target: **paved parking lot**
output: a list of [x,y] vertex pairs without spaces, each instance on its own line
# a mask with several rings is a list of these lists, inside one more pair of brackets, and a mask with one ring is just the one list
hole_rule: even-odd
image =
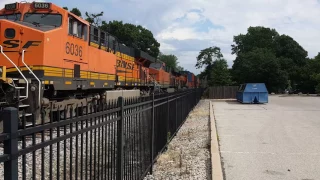
[[269,103],[264,105],[245,105],[237,102],[213,101],[214,111],[218,133],[222,161],[226,180],[316,180],[320,180],[320,97],[289,97],[269,96]]

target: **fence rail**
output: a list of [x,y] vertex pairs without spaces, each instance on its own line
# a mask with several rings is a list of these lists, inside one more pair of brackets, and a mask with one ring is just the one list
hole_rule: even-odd
[[120,97],[117,101],[105,102],[74,107],[70,106],[62,107],[50,112],[50,122],[46,124],[43,117],[42,124],[38,125],[33,121],[31,127],[26,127],[26,119],[22,118],[22,128],[18,130],[19,122],[18,112],[16,108],[9,107],[2,110],[1,115],[3,122],[3,131],[0,135],[0,179],[10,180],[25,179],[115,179],[119,180],[126,179],[143,179],[148,172],[152,172],[153,164],[158,155],[163,151],[167,144],[182,125],[188,114],[198,102],[203,92],[203,89],[194,89],[178,93],[137,98],[124,99]]

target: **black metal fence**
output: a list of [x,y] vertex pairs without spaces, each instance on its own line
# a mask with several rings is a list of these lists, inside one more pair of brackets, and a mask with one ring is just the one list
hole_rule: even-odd
[[209,99],[236,99],[236,93],[239,87],[240,86],[213,86],[208,88],[208,93]]
[[50,113],[50,122],[45,124],[43,119],[41,125],[36,125],[34,120],[31,127],[26,127],[25,118],[22,118],[22,128],[18,129],[19,118],[17,108],[5,108],[1,113],[1,118],[3,122],[3,131],[0,135],[0,179],[10,180],[25,179],[115,179],[119,180],[126,179],[143,179],[148,172],[152,172],[152,167],[155,160],[183,123],[189,113],[198,102],[203,92],[202,89],[194,89],[178,93],[137,98],[124,99],[120,97],[117,101],[92,104],[85,106],[66,106]]

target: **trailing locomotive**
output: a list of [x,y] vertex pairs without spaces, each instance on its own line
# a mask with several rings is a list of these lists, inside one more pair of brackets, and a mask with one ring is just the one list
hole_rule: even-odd
[[1,106],[16,106],[20,112],[24,112],[26,117],[38,116],[41,110],[51,103],[58,105],[64,102],[73,103],[75,98],[78,102],[84,102],[98,100],[104,97],[105,93],[110,90],[127,90],[138,89],[143,93],[149,93],[157,89],[165,91],[169,88],[179,89],[199,87],[199,81],[191,72],[172,72],[167,69],[165,64],[141,50],[132,48],[119,43],[116,37],[90,24],[83,19],[52,3],[35,2],[31,3],[17,3],[7,4],[0,12],[0,59],[1,73],[0,87],[1,91],[0,98]]

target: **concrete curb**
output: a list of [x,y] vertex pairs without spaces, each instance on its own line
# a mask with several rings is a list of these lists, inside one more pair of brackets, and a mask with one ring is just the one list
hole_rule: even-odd
[[210,109],[209,107],[210,113],[210,127],[211,133],[210,131],[211,137],[211,156],[212,174],[212,180],[223,180],[223,174],[222,170],[220,153],[219,148],[217,133],[216,128],[215,119],[213,113],[213,105],[211,101],[209,103]]

